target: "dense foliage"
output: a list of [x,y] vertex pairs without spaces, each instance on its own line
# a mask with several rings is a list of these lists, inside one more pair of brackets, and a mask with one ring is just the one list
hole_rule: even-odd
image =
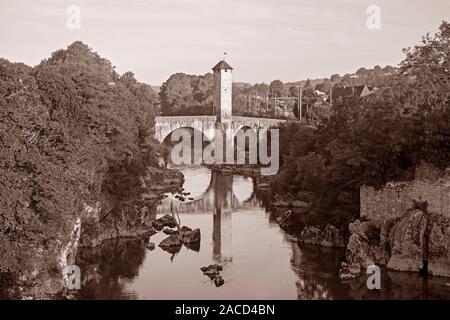
[[[253,84],[234,82],[232,89],[233,111],[234,115],[269,118],[298,118],[298,99],[280,99],[276,101],[273,99],[283,97],[296,98],[300,97],[300,87],[302,87],[302,104],[310,110],[316,118],[328,114],[328,110],[321,110],[330,103],[324,103],[324,97],[315,93],[316,85],[320,85],[320,91],[327,95],[332,87],[366,85],[372,88],[385,85],[385,79],[397,73],[397,69],[390,66],[383,67],[376,66],[372,69],[360,68],[354,74],[332,75],[330,79],[319,79],[285,83],[280,80],[274,80],[268,85],[264,83]],[[164,82],[159,93],[160,111],[162,115],[214,115],[213,100],[213,84],[211,72],[201,76],[181,73],[175,73]],[[302,111],[302,116],[306,118],[306,108]]]
[[406,56],[399,66],[399,71],[387,78],[384,86],[375,93],[363,98],[349,98],[333,105],[331,116],[316,130],[301,127],[293,122],[282,128],[281,133],[282,166],[278,177],[274,183],[275,192],[288,193],[297,198],[306,190],[315,193],[315,207],[318,212],[325,214],[330,221],[354,217],[359,213],[359,187],[364,184],[380,186],[390,180],[410,178],[415,166],[424,160],[442,169],[450,165],[450,23],[443,22],[437,34],[433,36],[427,35],[419,45],[405,50]]
[[190,75],[182,73],[176,73],[169,77],[169,78],[161,87],[159,94],[160,107],[162,115],[213,115],[212,73],[208,73],[203,76]]
[[[130,72],[120,75],[115,72],[111,64],[80,42],[75,42],[66,49],[57,51],[34,68],[0,59],[0,195],[0,271],[10,270],[19,271],[39,267],[34,257],[38,251],[49,256],[40,256],[39,264],[46,260],[54,261],[56,252],[48,249],[62,236],[69,236],[71,224],[83,208],[83,202],[95,201],[104,196],[113,197],[120,200],[121,194],[139,187],[139,176],[145,171],[145,166],[155,164],[155,148],[151,139],[154,114],[155,95],[149,86],[138,83]],[[54,247],[59,250],[61,242]]]

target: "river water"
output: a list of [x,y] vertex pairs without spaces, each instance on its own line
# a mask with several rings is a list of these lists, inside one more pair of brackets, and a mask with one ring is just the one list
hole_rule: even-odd
[[[344,254],[342,250],[297,244],[296,240],[281,230],[273,220],[269,211],[263,207],[261,197],[253,191],[253,179],[239,175],[225,175],[214,173],[203,167],[180,168],[185,178],[184,191],[190,193],[187,200],[183,202],[170,195],[162,201],[157,210],[157,218],[172,211],[178,213],[182,225],[201,229],[201,246],[194,248],[182,247],[179,252],[172,254],[161,249],[157,244],[167,236],[161,232],[150,237],[150,241],[156,245],[152,251],[148,247],[145,239],[125,239],[109,241],[97,250],[95,267],[79,266],[89,274],[84,278],[80,297],[87,299],[316,299],[405,299],[450,298],[450,280],[440,278],[424,279],[415,274],[382,271],[382,290],[367,290],[366,277],[342,283],[337,276],[340,263]],[[215,263],[223,265],[222,276],[226,282],[223,286],[217,287],[201,272],[200,267]]]

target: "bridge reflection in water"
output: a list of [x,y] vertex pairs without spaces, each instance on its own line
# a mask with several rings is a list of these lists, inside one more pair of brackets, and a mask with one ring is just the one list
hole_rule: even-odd
[[[255,196],[252,178],[219,173],[203,167],[190,168],[186,170],[178,168],[183,174],[194,176],[192,177],[185,177],[185,181],[190,183],[184,185],[184,192],[189,192],[184,202],[177,199],[171,194],[163,200],[157,210],[157,214],[170,214],[171,212],[178,213],[182,224],[182,216],[191,214],[200,215],[212,215],[213,223],[212,233],[213,245],[213,250],[212,254],[215,261],[219,263],[226,263],[232,261],[232,213],[240,210],[257,209],[261,208],[261,201]],[[202,184],[201,181],[209,181],[209,184]]]

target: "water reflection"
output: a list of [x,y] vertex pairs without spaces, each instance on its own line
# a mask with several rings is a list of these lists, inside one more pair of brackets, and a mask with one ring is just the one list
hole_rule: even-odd
[[77,263],[80,267],[82,271],[82,297],[90,299],[134,299],[138,298],[137,293],[127,290],[128,283],[138,276],[140,268],[144,260],[146,251],[144,239],[116,239],[104,241],[100,246],[93,248],[83,248],[78,252],[77,259]]
[[232,189],[233,175],[226,175],[228,176],[214,174],[213,177],[214,190],[216,191],[214,197],[213,224],[213,257],[216,262],[222,263],[231,262],[232,260],[231,246],[232,236],[232,226],[231,222],[232,218],[232,204],[233,200],[232,198],[233,194]]
[[[173,194],[161,202],[157,212],[164,215],[174,211],[178,213],[187,214],[201,214],[212,212],[213,226],[212,232],[213,246],[213,259],[218,263],[227,263],[232,261],[232,216],[233,210],[236,211],[244,209],[258,209],[261,205],[253,192],[253,180],[248,177],[213,172],[203,167],[191,167],[187,169],[180,168],[185,177],[184,191],[189,193],[188,198],[183,201],[177,200]],[[204,182],[209,179],[209,183]]]

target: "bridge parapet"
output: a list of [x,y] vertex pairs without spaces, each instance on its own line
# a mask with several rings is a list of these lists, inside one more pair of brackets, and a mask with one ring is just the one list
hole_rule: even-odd
[[[159,116],[155,118],[155,137],[159,142],[163,142],[166,137],[172,132],[180,128],[191,128],[201,131],[211,142],[214,138],[216,126],[216,116]],[[286,120],[282,119],[259,118],[238,116],[232,116],[231,125],[233,137],[242,127],[248,127],[255,130],[262,129],[268,129],[271,127],[279,125],[286,122]]]

